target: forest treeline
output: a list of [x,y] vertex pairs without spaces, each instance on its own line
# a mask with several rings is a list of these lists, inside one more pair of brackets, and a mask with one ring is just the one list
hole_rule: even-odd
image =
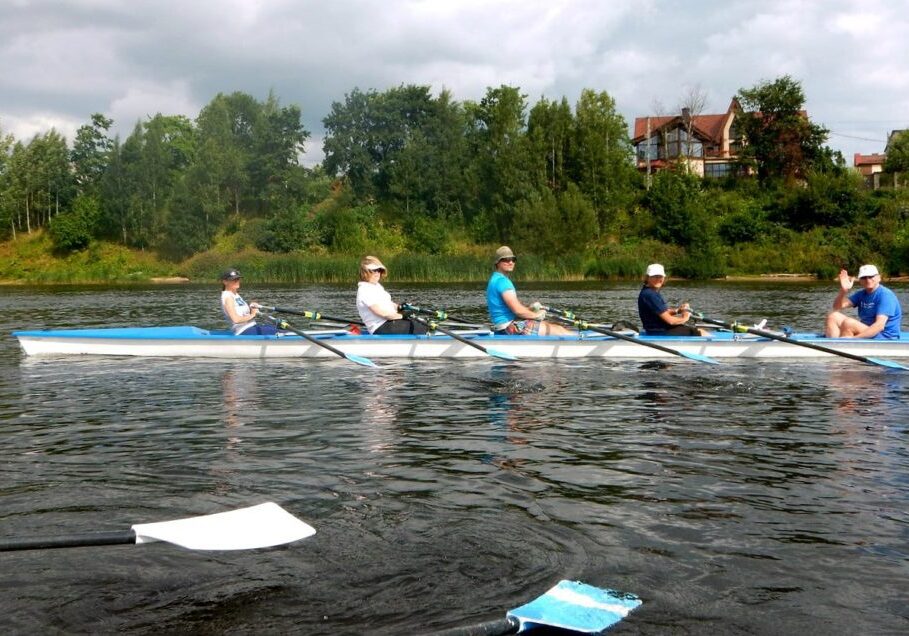
[[25,141],[0,133],[0,238],[9,239],[44,228],[58,254],[77,252],[102,241],[151,252],[178,265],[224,243],[264,259],[376,253],[384,256],[485,254],[488,246],[505,242],[545,263],[571,263],[571,276],[635,276],[650,259],[669,263],[675,274],[696,277],[769,271],[812,272],[826,277],[840,267],[873,260],[892,274],[909,271],[909,198],[904,190],[871,191],[826,143],[827,131],[804,116],[804,97],[800,83],[786,76],[738,91],[745,150],[733,175],[718,181],[689,174],[687,161],[649,177],[636,170],[628,126],[607,92],[584,89],[576,103],[541,98],[531,105],[518,87],[489,88],[481,101],[458,101],[446,90],[435,96],[429,86],[404,85],[383,91],[353,89],[324,118],[323,164],[307,168],[300,161],[309,139],[299,105],[284,106],[273,93],[261,101],[243,92],[216,95],[195,117],[158,114],[137,123],[126,140],[110,134],[113,121],[98,113],[79,129],[71,143],[54,129]]

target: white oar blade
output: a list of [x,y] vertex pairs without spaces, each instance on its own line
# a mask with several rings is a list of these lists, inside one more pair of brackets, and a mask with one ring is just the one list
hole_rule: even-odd
[[551,626],[583,633],[598,633],[619,622],[631,611],[643,603],[640,599],[633,595],[599,588],[579,582],[562,580],[558,584],[536,599],[527,604],[508,612],[508,616],[517,618],[521,625],[520,631],[539,625]]
[[136,534],[136,544],[154,541],[165,541],[191,550],[243,550],[269,547],[288,543],[306,538],[316,533],[315,529],[292,515],[276,504],[269,502],[255,506],[221,513],[178,520],[135,525],[131,527]]

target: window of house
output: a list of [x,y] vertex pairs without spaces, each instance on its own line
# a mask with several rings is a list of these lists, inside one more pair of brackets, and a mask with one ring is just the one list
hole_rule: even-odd
[[704,176],[712,178],[721,178],[726,177],[733,173],[733,164],[729,162],[724,162],[720,163],[707,163],[704,167]]

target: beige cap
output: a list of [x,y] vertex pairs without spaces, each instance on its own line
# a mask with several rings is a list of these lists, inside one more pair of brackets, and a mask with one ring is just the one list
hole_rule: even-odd
[[508,258],[515,258],[514,254],[510,247],[506,246],[501,246],[496,250],[495,255],[495,263],[497,263],[503,259]]

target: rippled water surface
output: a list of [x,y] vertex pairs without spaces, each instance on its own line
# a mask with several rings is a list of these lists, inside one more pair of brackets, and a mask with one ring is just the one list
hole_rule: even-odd
[[[255,361],[100,358],[25,359],[9,332],[23,328],[196,324],[219,327],[218,291],[211,287],[98,288],[0,288],[0,538],[126,529],[132,524],[210,513],[273,500],[318,529],[315,537],[277,549],[229,553],[190,552],[164,544],[0,553],[0,628],[7,633],[134,632],[377,634],[419,633],[495,619],[566,577],[638,594],[645,604],[613,630],[622,634],[892,634],[909,632],[909,374],[843,360],[729,361],[715,367],[682,359],[665,361],[379,361],[379,371],[338,360]],[[670,284],[665,295],[720,318],[769,319],[771,325],[815,331],[835,292],[833,284]],[[636,319],[634,283],[519,286],[522,298],[573,308],[586,319]],[[246,299],[351,316],[354,291],[346,287],[246,287]],[[444,307],[469,318],[482,319],[482,286],[399,286],[388,284],[397,299]],[[905,307],[909,288],[894,286]]]

